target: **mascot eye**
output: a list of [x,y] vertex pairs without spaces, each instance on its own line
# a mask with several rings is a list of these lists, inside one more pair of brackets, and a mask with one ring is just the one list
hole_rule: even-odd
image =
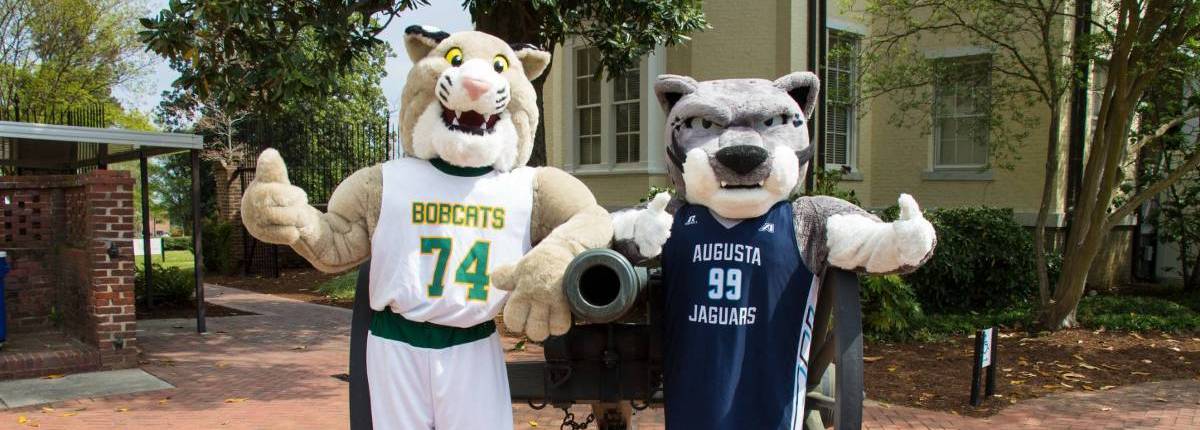
[[461,48],[451,48],[445,55],[445,60],[449,62],[452,66],[457,67],[463,64],[463,54]]
[[499,73],[502,73],[508,69],[509,65],[507,58],[502,55],[498,55],[494,57],[493,64],[494,70]]

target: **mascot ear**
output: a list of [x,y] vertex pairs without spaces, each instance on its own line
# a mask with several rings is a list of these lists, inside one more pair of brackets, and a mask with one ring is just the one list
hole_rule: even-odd
[[670,74],[664,74],[657,77],[654,87],[655,93],[665,113],[669,112],[678,101],[683,97],[696,91],[698,84],[696,80],[690,77]]
[[548,52],[530,44],[511,44],[510,46],[521,63],[524,71],[528,80],[532,81],[541,76],[550,62],[552,55]]
[[405,28],[405,44],[406,50],[412,62],[416,63],[422,59],[443,40],[451,35],[435,27],[418,25],[414,25]]
[[807,117],[811,118],[814,109],[816,105],[820,83],[819,79],[814,73],[808,72],[794,72],[774,80],[774,85],[778,88],[788,93],[797,103]]

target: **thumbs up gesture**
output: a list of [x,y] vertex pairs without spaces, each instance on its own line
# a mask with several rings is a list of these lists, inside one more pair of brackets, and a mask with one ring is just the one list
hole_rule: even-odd
[[242,200],[242,216],[243,224],[252,235],[262,241],[275,244],[292,245],[305,236],[313,233],[319,221],[320,212],[308,204],[306,193],[301,189],[290,184],[286,167],[279,153],[274,149],[266,149],[258,158],[254,179],[244,192]]

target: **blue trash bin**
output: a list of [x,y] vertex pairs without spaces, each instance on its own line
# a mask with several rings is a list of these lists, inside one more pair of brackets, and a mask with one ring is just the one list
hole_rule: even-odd
[[0,347],[6,342],[6,307],[4,298],[5,294],[5,278],[9,270],[9,266],[7,260],[6,252],[0,250]]

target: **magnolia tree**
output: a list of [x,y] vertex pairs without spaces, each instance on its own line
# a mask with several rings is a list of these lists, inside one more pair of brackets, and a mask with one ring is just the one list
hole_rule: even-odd
[[[938,80],[987,91],[963,95],[989,119],[974,132],[987,134],[990,164],[1006,167],[1026,141],[1029,125],[1038,123],[1027,106],[1040,106],[1047,112],[1045,173],[1035,235],[1039,280],[1040,324],[1048,330],[1074,326],[1074,312],[1083,294],[1088,272],[1112,228],[1146,202],[1190,174],[1200,163],[1200,154],[1185,146],[1172,149],[1175,162],[1163,164],[1154,177],[1130,184],[1129,164],[1145,153],[1164,154],[1167,137],[1199,112],[1187,104],[1173,114],[1154,117],[1134,115],[1148,102],[1146,95],[1151,84],[1172,71],[1193,70],[1200,33],[1200,0],[1099,0],[1079,6],[1074,0],[868,0],[864,15],[874,31],[863,48],[863,99],[892,93],[902,102],[892,121],[900,125],[927,118],[936,108],[929,84]],[[1063,115],[1072,84],[1082,85],[1091,67],[1105,68],[1107,78],[1094,84],[1099,112],[1087,143],[1086,159],[1075,208],[1070,209],[1062,273],[1054,281],[1046,275],[1046,220],[1056,193],[1065,124]],[[986,72],[929,59],[917,49],[925,39],[950,38],[984,48]],[[1077,20],[1087,20],[1095,32],[1089,37],[1075,37],[1070,30]],[[987,86],[972,86],[971,79],[988,79]],[[1140,133],[1132,128],[1139,121]]]

